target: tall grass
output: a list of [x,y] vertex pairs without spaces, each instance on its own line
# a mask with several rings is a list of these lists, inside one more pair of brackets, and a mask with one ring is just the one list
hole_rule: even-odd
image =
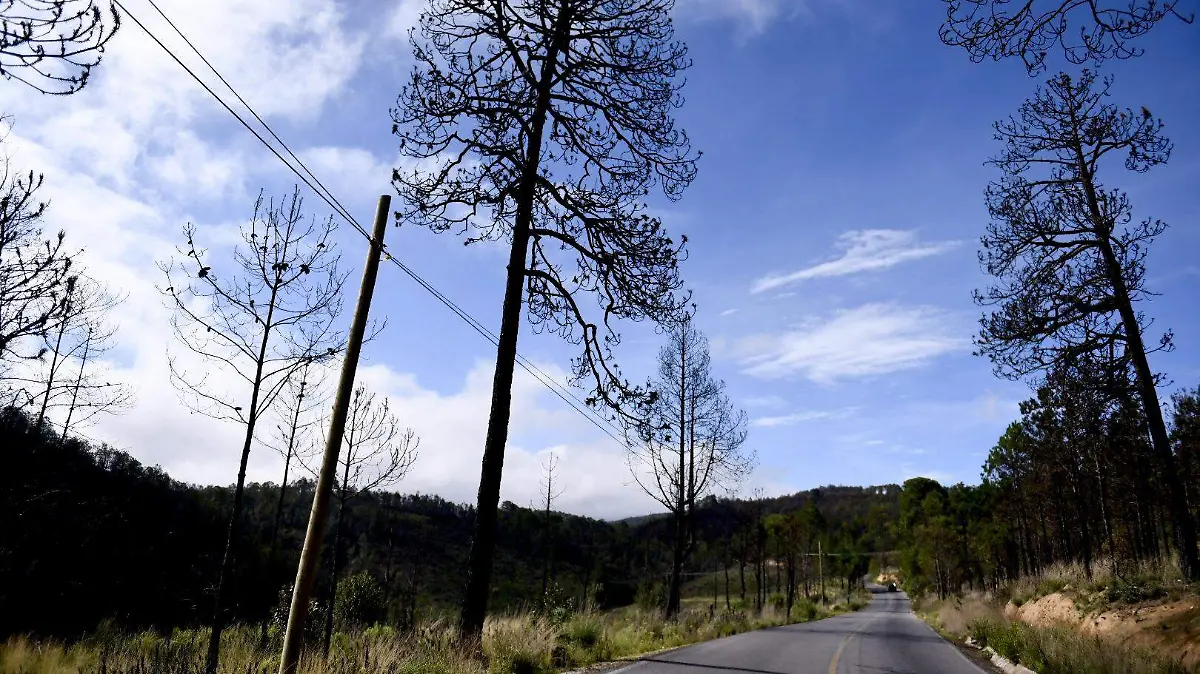
[[1165,556],[1154,559],[1116,563],[1110,558],[1100,558],[1093,563],[1090,579],[1081,563],[1057,563],[1047,566],[1037,574],[1023,577],[1002,588],[996,597],[1001,600],[1010,600],[1017,606],[1055,592],[1067,592],[1073,595],[1082,608],[1091,611],[1113,603],[1133,604],[1162,598],[1177,599],[1193,590],[1181,576],[1177,562],[1173,557]]
[[[558,623],[530,614],[490,617],[485,625],[480,652],[459,643],[452,622],[437,620],[429,622],[406,634],[381,625],[360,632],[335,634],[327,660],[308,652],[300,662],[299,674],[541,674],[638,655],[785,623],[785,614],[769,607],[762,616],[750,616],[743,612],[686,611],[675,621],[666,621],[657,613],[632,608],[613,612],[576,614]],[[126,633],[105,629],[75,643],[41,642],[17,636],[0,645],[0,672],[7,674],[197,674],[202,671],[208,630],[177,630],[168,636],[152,632]],[[260,649],[256,626],[233,626],[222,634],[220,670],[221,674],[272,674],[278,670],[279,636],[274,633],[267,649]],[[803,601],[792,610],[793,623],[828,616],[832,611]]]
[[1147,650],[1122,648],[1105,639],[1095,636],[1085,636],[1066,628],[1036,628],[1023,623],[983,617],[972,622],[969,633],[983,646],[989,646],[1006,658],[1040,673],[1069,674],[1187,674],[1190,670],[1166,657]]

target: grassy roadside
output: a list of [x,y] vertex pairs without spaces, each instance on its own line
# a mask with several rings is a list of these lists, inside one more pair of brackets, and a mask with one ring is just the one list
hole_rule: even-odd
[[1138,648],[1125,647],[1101,636],[1081,634],[1067,626],[1037,627],[1008,619],[998,601],[978,596],[945,601],[923,598],[913,600],[914,612],[945,637],[961,642],[970,636],[980,647],[989,646],[1005,657],[1041,674],[1187,674],[1192,671],[1162,653]]
[[[451,622],[433,620],[406,634],[382,625],[355,633],[336,633],[328,660],[310,654],[302,660],[299,674],[550,674],[599,663],[623,659],[789,622],[781,611],[769,606],[760,617],[737,611],[709,615],[708,611],[686,610],[677,621],[665,621],[655,612],[631,608],[605,613],[580,613],[557,620],[530,614],[492,617],[486,623],[480,659],[458,642]],[[202,671],[208,630],[177,630],[167,637],[152,632],[130,633],[103,630],[75,643],[43,642],[17,636],[0,645],[0,672],[10,674],[196,674]],[[229,674],[273,674],[278,668],[278,643],[276,634],[266,649],[259,649],[257,626],[234,626],[223,635],[220,673]],[[860,608],[867,602],[859,600],[824,608],[803,600],[793,608],[791,623],[805,622]]]

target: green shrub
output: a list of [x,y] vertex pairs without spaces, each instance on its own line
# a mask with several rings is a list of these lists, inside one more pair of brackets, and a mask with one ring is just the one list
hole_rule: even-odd
[[374,624],[385,618],[386,606],[385,594],[382,586],[369,572],[361,572],[341,579],[338,583],[334,614],[335,619],[342,628],[351,628]]
[[1067,581],[1057,578],[1048,578],[1042,580],[1038,583],[1034,594],[1038,597],[1046,596],[1063,590],[1067,586]]
[[815,620],[818,614],[818,607],[810,600],[805,598],[798,601],[793,607],[793,614],[797,619],[805,622]]
[[566,624],[561,635],[564,640],[577,644],[586,649],[591,649],[603,638],[603,625],[595,618],[588,616],[586,617],[578,617]]
[[1121,579],[1116,577],[1105,592],[1108,600],[1114,602],[1118,601],[1130,604],[1135,604],[1164,597],[1166,593],[1161,583],[1155,579],[1137,578]]

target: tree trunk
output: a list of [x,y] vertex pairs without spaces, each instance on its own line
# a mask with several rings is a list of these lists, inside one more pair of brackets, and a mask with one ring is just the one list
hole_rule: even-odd
[[[278,495],[273,524],[269,541],[269,550],[267,567],[268,573],[272,573],[278,554],[278,540],[282,522],[283,512],[291,459],[293,454],[295,435],[297,426],[300,406],[298,402],[292,421],[285,460],[285,465]],[[270,619],[269,615],[261,622],[260,637],[260,649],[266,650],[268,638],[268,626]]]
[[1134,365],[1136,380],[1147,419],[1154,451],[1162,468],[1162,475],[1167,484],[1167,496],[1182,576],[1192,581],[1200,580],[1200,553],[1197,548],[1194,524],[1187,502],[1174,453],[1171,448],[1153,375],[1149,366],[1141,333],[1119,266],[1109,242],[1105,239],[1100,244],[1114,289],[1131,359]]
[[744,545],[742,553],[739,557],[739,569],[740,591],[740,599],[744,606],[746,598],[746,579],[745,575],[746,563],[746,551]]
[[214,591],[214,614],[206,658],[205,674],[217,674],[220,649],[220,639],[224,624],[222,591],[226,580],[234,566],[234,548],[237,537],[240,533],[240,523],[244,500],[245,481],[249,456],[252,446],[258,414],[258,407],[264,367],[278,291],[277,286],[272,289],[257,360],[248,413],[245,434],[234,497],[234,501],[229,520],[225,548]]
[[48,403],[53,389],[53,385],[59,361],[62,341],[68,320],[64,317],[59,327],[54,349],[42,403],[36,422],[36,428],[41,432],[48,407]]
[[725,602],[727,611],[732,611],[730,596],[730,577],[728,560],[726,560],[724,571],[725,589]]
[[489,416],[468,566],[468,574],[459,623],[461,633],[472,638],[480,637],[486,615],[495,542],[502,472],[511,410],[512,385],[515,363],[530,234],[544,129],[560,51],[568,45],[571,20],[569,3],[563,0],[555,21],[553,37],[542,65],[533,114],[529,122],[529,137],[517,200],[512,245],[510,250]]
[[1162,468],[1163,477],[1167,483],[1170,512],[1182,576],[1191,581],[1200,580],[1200,552],[1197,548],[1194,525],[1167,432],[1152,370],[1149,365],[1139,323],[1130,296],[1121,265],[1114,252],[1096,192],[1094,178],[1088,170],[1081,151],[1078,151],[1079,165],[1091,217],[1097,230],[1099,247],[1126,337],[1126,348],[1134,366],[1137,384],[1150,432],[1153,449]]
[[687,417],[687,340],[682,338],[680,353],[679,450],[678,484],[675,514],[675,533],[672,554],[672,567],[665,615],[669,619],[674,618],[680,611],[683,561],[687,524],[686,519],[688,503],[686,490],[688,483],[687,460],[688,456],[687,449],[688,430]]
[[64,421],[60,438],[60,442],[65,442],[70,425],[78,400],[78,394],[81,387],[83,374],[89,358],[92,339],[92,328],[88,327],[84,343],[84,347],[80,362],[80,366],[75,383],[72,389],[72,394],[71,401],[68,407],[67,415]]

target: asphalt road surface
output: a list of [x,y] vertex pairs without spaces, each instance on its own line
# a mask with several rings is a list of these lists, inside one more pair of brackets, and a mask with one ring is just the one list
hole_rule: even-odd
[[872,603],[862,610],[819,621],[754,631],[667,652],[612,670],[608,674],[793,674],[980,674],[984,671],[912,613],[908,599],[903,592],[889,593],[875,587]]

